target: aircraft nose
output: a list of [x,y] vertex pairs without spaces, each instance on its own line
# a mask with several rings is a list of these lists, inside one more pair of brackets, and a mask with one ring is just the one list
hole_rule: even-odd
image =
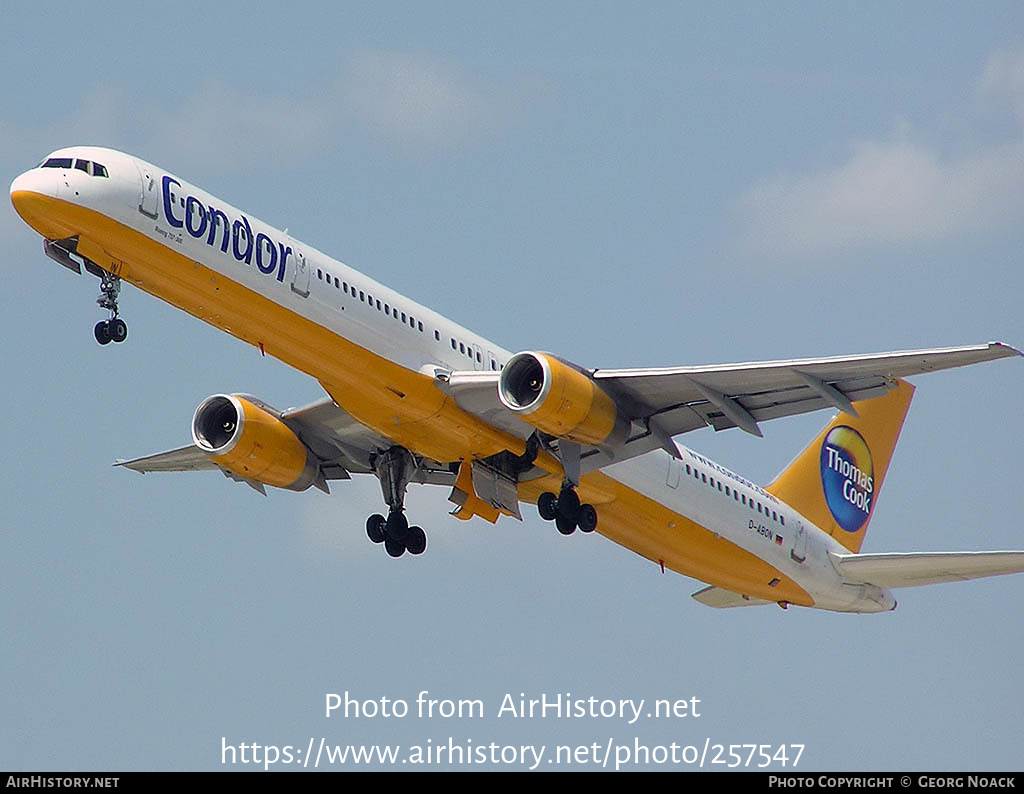
[[11,184],[10,195],[12,204],[17,213],[27,224],[45,237],[55,239],[65,236],[63,227],[58,228],[51,212],[57,196],[57,187],[55,175],[46,172],[42,169],[34,169],[18,176]]
[[42,169],[34,169],[21,174],[11,182],[10,193],[12,202],[17,210],[19,201],[23,201],[27,197],[26,194],[34,194],[56,197],[56,186],[51,174],[44,173]]

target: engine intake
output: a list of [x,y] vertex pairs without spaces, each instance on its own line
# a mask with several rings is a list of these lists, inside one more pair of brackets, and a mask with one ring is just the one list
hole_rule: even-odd
[[618,423],[618,411],[615,402],[582,370],[547,353],[523,352],[512,357],[503,368],[499,381],[499,398],[504,405],[529,424],[555,437],[583,444],[597,445],[607,441]]
[[241,477],[268,485],[299,491],[304,490],[314,483],[318,475],[318,465],[308,449],[289,427],[275,415],[240,395],[220,395],[210,396],[198,406],[192,422],[192,435],[194,443],[209,455],[217,464]]

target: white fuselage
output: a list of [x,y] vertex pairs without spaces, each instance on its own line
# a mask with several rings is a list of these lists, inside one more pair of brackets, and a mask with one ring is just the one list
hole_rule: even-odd
[[[87,208],[137,232],[332,333],[405,369],[432,375],[436,367],[451,370],[500,370],[512,353],[334,259],[155,166],[114,150],[79,146],[52,154],[102,162],[109,174],[102,178],[71,168],[35,168],[16,178],[11,195],[35,193]],[[833,538],[761,488],[680,445],[681,461],[660,450],[603,468],[603,474],[765,562],[809,593],[816,607],[839,611],[874,612],[892,609],[896,604],[891,594],[874,586],[842,581],[828,555],[847,551]]]

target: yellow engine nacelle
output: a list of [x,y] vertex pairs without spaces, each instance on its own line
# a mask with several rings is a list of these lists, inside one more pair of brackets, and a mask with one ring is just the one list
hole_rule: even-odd
[[609,439],[618,424],[618,411],[615,402],[583,371],[546,353],[522,352],[512,357],[503,368],[499,381],[499,397],[502,403],[526,422],[544,432],[561,439],[587,445],[599,445]]
[[308,449],[289,427],[276,416],[242,396],[221,394],[209,397],[197,408],[192,424],[193,442],[220,466],[243,478],[264,484],[299,491],[304,490],[314,483],[318,474],[318,467]]

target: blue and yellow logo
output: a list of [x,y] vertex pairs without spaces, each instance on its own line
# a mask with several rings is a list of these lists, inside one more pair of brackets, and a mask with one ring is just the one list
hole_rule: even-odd
[[862,529],[870,515],[874,493],[874,478],[872,456],[865,440],[856,430],[847,426],[836,426],[828,433],[821,447],[820,468],[823,488],[827,506],[838,524],[847,532],[855,533]]

